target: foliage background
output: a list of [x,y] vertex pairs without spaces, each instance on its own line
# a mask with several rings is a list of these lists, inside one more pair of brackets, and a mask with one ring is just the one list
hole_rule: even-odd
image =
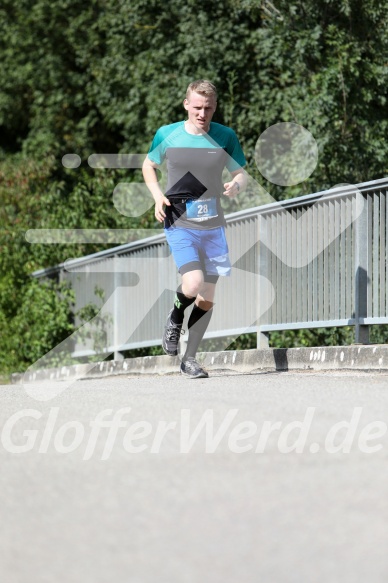
[[[183,118],[182,101],[187,84],[195,78],[208,77],[219,87],[220,99],[215,121],[233,126],[239,136],[248,160],[248,172],[278,200],[324,189],[341,182],[355,183],[387,176],[387,92],[388,78],[387,1],[369,0],[220,0],[212,3],[195,0],[91,0],[86,3],[79,0],[2,0],[0,11],[0,318],[1,329],[0,372],[23,370],[73,331],[72,291],[49,281],[43,286],[31,278],[30,272],[100,249],[94,246],[28,245],[24,235],[30,228],[155,228],[152,211],[135,221],[117,213],[110,196],[123,171],[94,171],[85,164],[89,154],[97,152],[145,152],[158,126]],[[257,139],[266,128],[283,120],[301,124],[313,134],[319,145],[319,163],[313,175],[301,185],[282,189],[267,183],[255,167],[254,152]],[[348,330],[296,332],[272,335],[271,344],[281,346],[342,343],[352,341]],[[61,163],[63,154],[76,152],[84,162],[78,170],[66,170]],[[134,171],[126,172],[126,181],[134,180]],[[241,347],[249,346],[250,338],[241,340]]]

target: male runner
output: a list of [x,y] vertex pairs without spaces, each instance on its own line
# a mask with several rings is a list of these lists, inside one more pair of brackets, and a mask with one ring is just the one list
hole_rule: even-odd
[[[144,179],[155,201],[155,218],[164,224],[166,237],[182,279],[176,293],[174,305],[168,316],[162,340],[162,345],[165,353],[172,356],[177,355],[185,309],[194,304],[188,322],[188,341],[186,351],[182,358],[180,367],[181,373],[190,378],[207,378],[209,373],[195,360],[196,352],[211,319],[216,284],[219,276],[229,276],[231,268],[225,234],[225,220],[220,201],[221,196],[235,197],[246,185],[246,177],[243,168],[246,161],[237,137],[232,129],[211,121],[217,105],[217,94],[215,86],[211,82],[200,79],[189,84],[183,105],[188,115],[187,120],[161,127],[156,133],[143,166]],[[167,162],[167,192],[162,192],[157,180],[156,170],[165,158]],[[232,180],[222,184],[222,174],[225,167],[229,170]]]

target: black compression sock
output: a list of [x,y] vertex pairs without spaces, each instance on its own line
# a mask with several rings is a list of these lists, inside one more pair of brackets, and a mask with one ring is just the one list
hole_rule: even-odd
[[196,352],[209,324],[212,315],[213,309],[207,311],[203,310],[196,305],[194,305],[188,323],[189,334],[188,339],[187,348],[183,358],[183,362],[189,357],[195,358]]
[[185,309],[189,306],[195,301],[195,297],[188,297],[183,294],[181,290],[181,286],[179,286],[176,292],[173,310],[170,317],[173,323],[178,325],[182,324],[184,317],[184,313]]

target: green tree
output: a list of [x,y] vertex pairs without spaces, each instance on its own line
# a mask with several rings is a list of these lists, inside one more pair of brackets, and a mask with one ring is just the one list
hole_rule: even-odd
[[[37,348],[23,357],[25,364],[68,332],[72,325],[70,296],[52,283],[41,292],[63,301],[64,311],[42,298],[30,276],[31,272],[102,248],[96,245],[31,245],[24,240],[27,229],[149,228],[155,226],[152,210],[135,220],[118,213],[111,200],[117,182],[135,180],[137,170],[91,170],[86,161],[91,153],[145,153],[157,126],[183,118],[182,100],[189,80],[207,76],[219,86],[220,98],[215,120],[235,127],[248,159],[248,171],[278,200],[328,188],[342,182],[360,182],[387,176],[387,17],[388,3],[375,0],[222,0],[218,2],[138,0],[92,0],[87,3],[76,0],[3,0],[0,9],[0,246],[0,318],[3,333],[2,368],[12,368],[7,359],[21,332],[21,319],[30,304],[32,314],[45,325],[45,303],[58,320],[58,336],[52,334],[56,326],[47,323],[47,335],[39,325],[30,327],[30,344]],[[312,132],[319,145],[319,164],[309,179],[300,185],[282,188],[265,181],[255,165],[255,145],[260,134],[271,125],[281,122],[296,122]],[[277,342],[347,342],[347,336],[301,332],[273,340]],[[78,169],[68,170],[60,164],[63,154],[77,153],[83,162]],[[68,313],[68,323],[64,325],[64,313]]]

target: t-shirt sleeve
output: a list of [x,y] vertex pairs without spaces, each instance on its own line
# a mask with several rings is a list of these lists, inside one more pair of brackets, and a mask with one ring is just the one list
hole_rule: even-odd
[[238,170],[246,165],[246,160],[237,136],[233,130],[231,133],[226,150],[229,156],[226,165],[227,169],[231,172]]
[[158,165],[162,163],[165,157],[165,150],[163,147],[164,136],[162,134],[161,128],[156,133],[154,137],[150,147],[147,155],[150,160]]

